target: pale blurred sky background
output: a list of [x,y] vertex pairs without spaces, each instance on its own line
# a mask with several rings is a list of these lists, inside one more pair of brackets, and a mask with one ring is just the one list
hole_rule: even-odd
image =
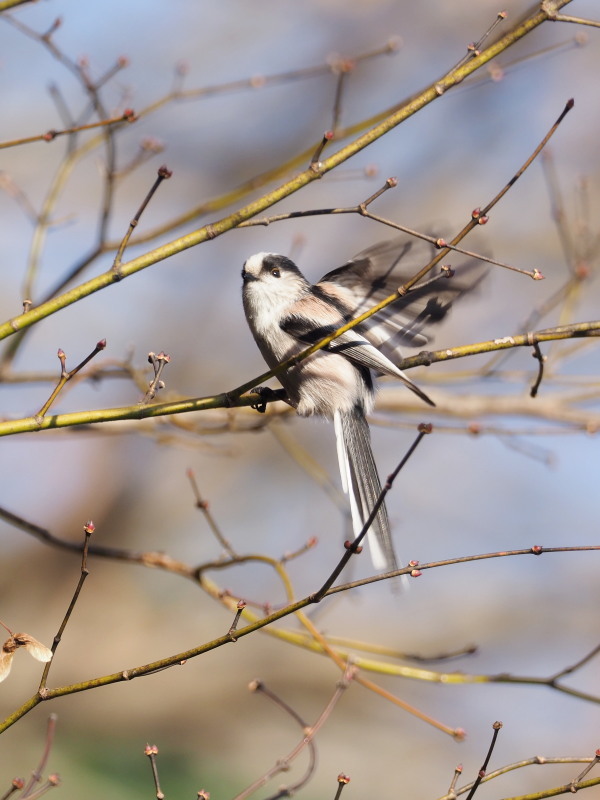
[[[489,0],[403,2],[387,0],[88,2],[49,0],[20,8],[13,15],[42,33],[60,16],[55,42],[70,58],[88,57],[92,76],[102,75],[122,55],[132,61],[105,90],[106,106],[143,108],[169,92],[177,63],[187,63],[186,89],[322,64],[333,53],[353,57],[401,36],[400,52],[362,64],[348,79],[341,122],[348,125],[393,105],[444,73],[487,28],[501,8]],[[320,546],[291,567],[298,596],[316,589],[338,556],[344,521],[328,498],[267,433],[190,438],[186,448],[144,437],[71,432],[3,438],[0,505],[76,542],[90,517],[97,525],[96,542],[165,552],[194,564],[216,557],[219,550],[195,508],[184,470],[192,466],[219,525],[239,550],[278,556],[318,534]],[[45,718],[51,710],[59,714],[58,738],[49,766],[63,776],[62,796],[146,796],[153,791],[142,751],[146,741],[158,743],[166,795],[208,788],[218,797],[231,796],[291,748],[299,736],[289,721],[245,689],[249,680],[261,677],[312,722],[333,690],[338,673],[326,660],[257,635],[157,676],[65,698],[39,708],[2,736],[6,780],[31,771],[41,751]],[[592,224],[598,218],[600,32],[549,22],[502,57],[503,65],[585,33],[590,41],[518,63],[498,84],[486,79],[450,92],[338,170],[278,206],[276,211],[355,205],[395,175],[399,186],[376,203],[375,211],[417,229],[435,222],[449,235],[505,184],[573,96],[576,104],[551,144],[568,211],[575,214],[577,181],[589,180]],[[320,217],[237,231],[150,268],[45,320],[27,337],[14,370],[55,370],[57,348],[65,350],[70,368],[105,337],[108,358],[132,357],[141,368],[149,351],[170,353],[166,392],[195,397],[228,390],[265,371],[245,324],[240,301],[240,268],[247,256],[260,250],[289,253],[301,235],[300,264],[312,280],[389,233],[359,217]],[[595,553],[488,561],[428,573],[398,598],[383,584],[328,602],[315,617],[326,632],[372,640],[425,655],[477,643],[479,655],[446,666],[468,672],[547,675],[581,657],[598,642],[598,561]],[[432,560],[521,547],[598,544],[597,441],[590,435],[466,437],[440,434],[424,441],[387,503],[402,559]],[[450,687],[395,680],[385,686],[470,737],[461,745],[353,686],[320,735],[318,773],[301,797],[333,797],[338,772],[351,773],[349,796],[443,795],[458,761],[474,777],[487,748],[494,719],[505,722],[493,766],[535,755],[592,754],[597,746],[598,707],[539,688],[495,686]],[[111,239],[121,237],[162,162],[174,171],[141,218],[140,234],[308,148],[330,125],[335,78],[323,77],[167,106],[129,127],[116,138],[119,165],[130,160],[143,137],[158,137],[166,149],[120,185],[111,221]],[[95,677],[167,656],[223,634],[231,619],[192,585],[169,575],[96,559],[51,674],[50,686]],[[441,347],[515,334],[530,311],[559,287],[567,275],[539,161],[496,208],[480,242],[500,259],[547,275],[542,283],[496,269],[478,294],[457,308],[434,342]],[[0,522],[3,549],[0,618],[50,644],[77,580],[79,563]],[[54,82],[75,112],[86,103],[74,77],[40,46],[0,19],[1,140],[62,127],[47,86]],[[79,164],[53,213],[57,223],[45,246],[37,291],[42,295],[93,245],[100,198],[101,150]],[[2,320],[19,313],[23,277],[33,226],[11,198],[1,193]],[[64,152],[66,139],[1,151],[0,166],[39,209]],[[56,403],[57,412],[136,403],[140,393],[124,380],[79,386]],[[320,421],[290,420],[289,430],[338,482],[333,431]],[[35,690],[38,667],[18,653],[15,673],[0,688],[0,717],[10,714]],[[219,580],[254,599],[279,603],[283,595],[270,572],[240,569]],[[374,447],[382,475],[390,473],[414,437],[414,428],[374,428]],[[49,394],[49,385],[2,386],[1,416],[34,414]],[[578,769],[542,774],[540,769],[507,777],[485,796],[515,794],[568,781]],[[526,394],[537,365],[525,351],[506,363],[529,373],[525,381],[447,386],[457,397],[474,391]],[[598,375],[598,350],[592,343],[559,368],[566,374]],[[587,284],[572,320],[598,318],[598,281]],[[598,694],[597,664],[575,677],[572,684]],[[576,0],[568,13],[597,16],[598,3]],[[526,2],[507,2],[508,26],[528,10]],[[511,430],[535,427],[525,418],[490,421]],[[85,279],[109,267],[113,253],[93,264]],[[146,249],[198,227],[198,221],[153,242]],[[414,375],[425,386],[441,366]],[[378,177],[365,179],[367,165],[376,165]],[[355,574],[369,573],[366,558]],[[558,324],[556,312],[541,327]]]

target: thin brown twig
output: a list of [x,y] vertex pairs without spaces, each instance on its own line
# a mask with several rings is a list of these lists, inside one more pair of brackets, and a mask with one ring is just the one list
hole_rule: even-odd
[[[305,747],[310,746],[310,761],[304,776],[292,787],[288,787],[281,792],[268,800],[273,800],[277,797],[288,796],[297,791],[310,779],[316,765],[316,760],[313,739],[328,718],[339,701],[343,693],[349,685],[355,674],[355,669],[351,666],[346,669],[344,676],[337,684],[333,695],[315,723],[311,727],[304,724],[301,718],[288,706],[283,703],[273,695],[269,696],[280,708],[284,708],[286,712],[291,714],[304,730],[303,738],[287,755],[277,761],[273,767],[255,781],[243,791],[235,796],[232,800],[243,800],[263,785],[275,775],[289,768],[289,764],[300,754]],[[250,685],[255,690],[262,690],[262,684],[259,680]]]
[[419,425],[417,437],[397,466],[387,479],[362,529],[352,543],[346,542],[344,554],[333,571],[318,591],[311,598],[312,602],[319,603],[326,595],[353,555],[362,551],[362,541],[371,527],[379,510],[392,486],[395,479],[424,437],[432,431],[432,425]]
[[[294,708],[265,686],[262,681],[256,680],[249,685],[250,690],[256,692],[263,694],[275,704],[279,708],[292,718],[305,733],[311,728],[296,711]],[[316,767],[316,750],[314,742],[314,737],[305,742],[309,753],[309,761],[304,775],[292,787],[283,787],[278,794],[268,800],[273,800],[277,797],[284,796],[291,796],[310,780]],[[285,769],[289,764],[286,760],[285,764],[281,762],[281,770]]]
[[456,64],[456,68],[463,66],[466,62],[480,54],[480,51],[482,46],[499,24],[505,20],[507,16],[506,12],[503,11],[498,13],[494,21],[480,38],[477,42],[470,43],[467,47],[467,52],[463,58]]
[[591,770],[595,766],[600,762],[600,750],[596,750],[593,760],[576,776],[571,783],[571,790],[574,794],[577,791],[583,779]]
[[21,800],[31,797],[35,786],[41,782],[42,778],[42,774],[45,768],[49,758],[54,741],[56,729],[57,715],[52,712],[47,719],[46,735],[43,752],[40,761],[31,776],[21,795]]
[[68,372],[66,369],[66,356],[62,349],[58,349],[58,357],[61,364],[61,373],[57,384],[50,396],[36,415],[36,419],[42,420],[67,382],[71,380],[87,363],[106,347],[106,339],[98,341],[93,351],[74,368]]
[[4,149],[24,144],[28,144],[39,141],[50,142],[62,136],[118,124],[125,122],[130,123],[137,120],[135,113],[132,109],[127,109],[117,116],[86,124],[79,125],[59,130],[51,129],[42,134],[1,142],[0,143],[0,149]]
[[165,384],[162,378],[162,373],[167,365],[171,360],[169,355],[162,351],[156,355],[153,351],[148,354],[148,361],[153,367],[154,375],[141,402],[141,405],[147,404],[154,399],[159,390],[165,388]]
[[123,238],[119,247],[112,266],[113,270],[117,270],[121,264],[123,254],[131,236],[138,224],[142,214],[155,193],[162,182],[168,179],[172,176],[172,172],[164,165],[159,167],[156,180],[150,189],[135,215],[130,222],[128,230]]
[[478,788],[482,780],[485,776],[488,764],[494,749],[499,732],[502,727],[502,722],[494,722],[492,739],[487,753],[482,766],[479,771],[478,775],[472,786],[472,787],[467,796],[467,800],[471,800]]
[[335,800],[339,800],[341,796],[342,792],[344,788],[350,781],[350,777],[344,773],[340,773],[337,778],[338,785],[334,799]]
[[[89,572],[87,568],[87,562],[89,543],[91,537],[95,530],[95,526],[92,521],[88,521],[84,526],[84,542],[82,551],[81,570],[79,580],[68,608],[57,633],[54,638],[53,644],[51,649],[54,655],[62,639],[62,636],[71,616]],[[38,690],[39,697],[44,697],[48,690],[46,687],[48,675],[53,659],[46,663]]]
[[243,612],[247,604],[245,600],[239,600],[237,604],[235,617],[227,633],[231,641],[234,642],[237,640],[235,633]]
[[543,0],[542,7],[548,15],[548,18],[552,21],[571,23],[575,24],[600,28],[600,21],[583,18],[557,13],[554,8],[553,3],[548,0]]
[[158,800],[164,800],[165,796],[161,789],[159,779],[156,756],[158,755],[158,747],[155,745],[151,745],[147,744],[144,750],[144,754],[149,758],[155,789],[155,795]]
[[189,467],[185,472],[190,483],[195,500],[196,507],[201,510],[206,520],[211,531],[220,545],[230,558],[235,559],[239,555],[235,550],[227,538],[223,534],[220,528],[210,510],[208,501],[202,498],[197,482],[194,471]]
[[[503,766],[489,773],[482,779],[481,783],[485,783],[515,770],[531,766],[535,766],[539,765],[543,766],[582,763],[589,763],[595,760],[588,757],[557,757],[535,756],[530,758]],[[565,786],[551,789],[539,793],[535,793],[536,800],[545,797],[550,797],[569,792],[570,783]],[[470,791],[474,783],[470,783],[457,789],[453,792],[449,792],[437,800],[456,800],[457,797]],[[512,798],[509,800],[532,800],[532,795],[526,795],[522,798]],[[589,781],[588,785],[594,785],[600,782],[600,777],[593,783]],[[581,786],[578,788],[587,788]]]

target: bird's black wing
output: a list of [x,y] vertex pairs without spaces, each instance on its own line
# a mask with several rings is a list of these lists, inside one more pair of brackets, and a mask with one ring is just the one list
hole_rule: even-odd
[[[393,352],[402,346],[425,346],[430,339],[425,329],[443,319],[454,301],[473,289],[485,275],[486,269],[474,259],[461,256],[461,263],[454,267],[455,273],[450,279],[444,273],[414,289],[361,325],[361,332],[377,347],[383,346],[391,360],[398,360],[400,354]],[[341,287],[345,295],[344,299],[352,317],[358,316],[394,292],[431,260],[436,251],[432,244],[413,238],[399,237],[366,249],[342,266],[327,273],[316,286],[325,294],[331,293],[340,294],[336,287]]]

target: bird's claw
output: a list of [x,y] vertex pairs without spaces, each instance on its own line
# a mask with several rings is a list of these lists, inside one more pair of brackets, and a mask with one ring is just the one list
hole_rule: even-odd
[[282,399],[284,399],[285,395],[285,390],[274,390],[269,387],[261,386],[252,389],[251,393],[258,395],[260,399],[255,403],[251,404],[251,408],[261,413],[266,413],[267,402]]

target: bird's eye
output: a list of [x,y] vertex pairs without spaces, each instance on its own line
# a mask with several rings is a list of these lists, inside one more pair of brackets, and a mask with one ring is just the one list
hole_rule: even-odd
[[272,268],[271,271],[271,275],[276,278],[279,278],[281,275],[280,269],[278,268]]

